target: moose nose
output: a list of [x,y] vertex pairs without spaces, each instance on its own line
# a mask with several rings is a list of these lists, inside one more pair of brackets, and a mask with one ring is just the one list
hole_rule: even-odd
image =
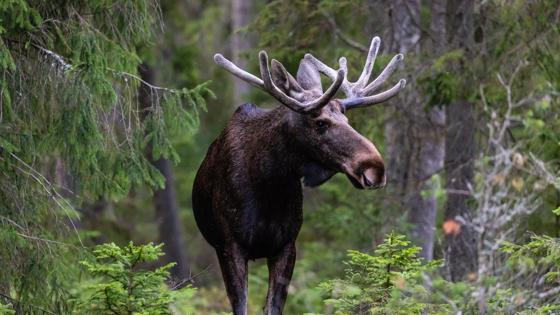
[[381,167],[369,168],[364,170],[362,174],[362,183],[364,187],[370,189],[381,188],[385,186],[386,182],[386,177],[384,173],[384,169],[382,165]]
[[373,187],[374,183],[373,181],[368,178],[365,174],[366,173],[362,174],[364,184],[366,184],[363,186],[369,187]]

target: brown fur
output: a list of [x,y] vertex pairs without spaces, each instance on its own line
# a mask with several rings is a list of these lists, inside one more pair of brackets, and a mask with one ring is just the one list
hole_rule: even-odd
[[195,179],[193,190],[193,209],[198,226],[206,239],[215,249],[219,259],[227,291],[235,315],[246,315],[247,287],[247,259],[267,258],[269,269],[269,288],[265,309],[265,314],[281,314],[295,262],[295,241],[302,223],[302,177],[306,185],[315,186],[322,184],[337,172],[344,172],[357,188],[376,188],[384,185],[384,167],[380,154],[372,143],[357,132],[349,125],[342,106],[336,101],[331,101],[328,105],[315,112],[305,115],[297,113],[283,106],[270,110],[263,110],[249,103],[239,107],[224,130],[211,145]]

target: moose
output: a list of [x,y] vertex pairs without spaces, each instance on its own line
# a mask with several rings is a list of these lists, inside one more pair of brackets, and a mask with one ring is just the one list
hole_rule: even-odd
[[[368,84],[380,44],[380,37],[373,37],[363,70],[357,82],[350,82],[347,77],[347,60],[343,57],[339,59],[339,70],[331,68],[310,54],[301,59],[295,79],[278,60],[269,61],[266,51],[259,52],[260,78],[241,69],[220,54],[214,56],[215,62],[230,73],[273,96],[282,105],[270,110],[261,109],[252,104],[244,104],[238,107],[225,128],[209,148],[195,178],[192,194],[192,205],[196,222],[203,236],[216,251],[228,297],[235,315],[247,315],[248,261],[266,257],[269,271],[268,290],[264,314],[282,314],[296,258],[295,242],[303,221],[302,202],[302,185],[313,187],[321,185],[338,172],[344,173],[355,187],[361,189],[381,188],[386,184],[384,162],[375,145],[351,127],[345,114],[347,110],[369,106],[386,101],[404,88],[406,81],[402,79],[390,89],[374,94],[395,70],[404,57],[401,53],[394,57],[376,79]],[[321,74],[329,78],[333,83],[323,92]],[[334,98],[340,89],[346,98]]]

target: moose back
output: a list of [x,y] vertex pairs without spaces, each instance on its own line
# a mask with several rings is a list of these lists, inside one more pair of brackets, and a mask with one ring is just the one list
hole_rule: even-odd
[[[260,78],[241,69],[218,53],[214,56],[215,62],[234,75],[273,96],[281,105],[269,111],[250,104],[240,105],[223,131],[211,145],[197,173],[193,188],[193,210],[198,227],[205,238],[215,249],[220,265],[227,293],[235,315],[245,315],[247,311],[247,293],[248,259],[266,258],[269,271],[269,285],[264,314],[281,314],[284,305],[296,258],[295,242],[302,223],[302,184],[313,187],[323,183],[339,172],[344,173],[355,187],[361,189],[373,189],[385,186],[385,172],[383,160],[375,145],[351,127],[345,114],[347,110],[378,104],[392,97],[405,87],[405,81],[401,80],[390,89],[380,93],[375,93],[403,60],[402,54],[397,54],[375,80],[369,83],[371,74],[380,43],[379,37],[373,37],[362,73],[356,82],[350,82],[347,77],[347,60],[340,57],[338,70],[329,67],[308,53],[301,61],[295,78],[275,59],[269,64],[267,53],[259,52]],[[323,93],[320,74],[324,74],[333,82]],[[345,98],[335,98],[337,91],[342,91]]]

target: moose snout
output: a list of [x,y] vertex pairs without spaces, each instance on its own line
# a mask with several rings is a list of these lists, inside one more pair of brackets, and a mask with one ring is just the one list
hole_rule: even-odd
[[366,140],[364,146],[366,150],[364,150],[355,156],[354,165],[354,173],[362,187],[357,187],[364,189],[374,189],[383,188],[386,183],[385,168],[383,160],[377,149],[372,143]]
[[384,187],[386,183],[386,178],[383,164],[372,167],[367,168],[362,172],[361,177],[361,181],[364,188],[369,189],[375,189]]
[[384,187],[386,183],[385,168],[383,163],[380,158],[368,158],[370,159],[363,160],[357,163],[352,167],[346,168],[346,172],[347,176],[355,187],[361,189],[376,189]]

